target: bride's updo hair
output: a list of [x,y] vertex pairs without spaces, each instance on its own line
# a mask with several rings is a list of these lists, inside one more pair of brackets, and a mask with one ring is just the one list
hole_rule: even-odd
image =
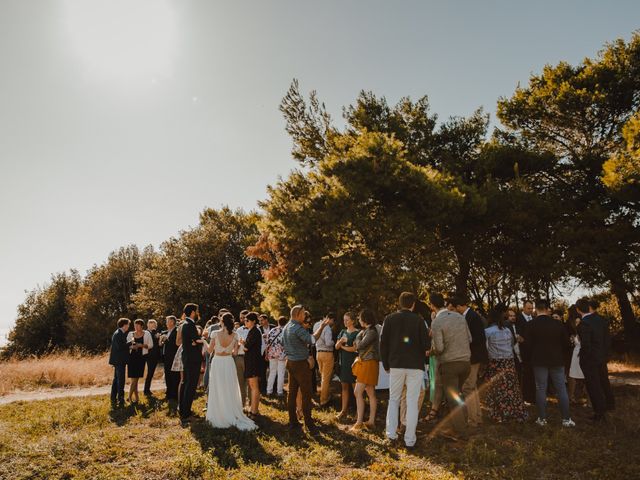
[[222,322],[224,326],[227,330],[229,334],[233,334],[234,322],[234,318],[232,314],[227,312],[222,317]]

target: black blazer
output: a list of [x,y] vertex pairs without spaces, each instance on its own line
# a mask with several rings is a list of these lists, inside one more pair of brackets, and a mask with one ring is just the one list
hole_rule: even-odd
[[254,326],[253,328],[249,330],[244,346],[245,350],[245,364],[253,362],[257,362],[253,365],[259,365],[261,362],[262,332],[259,327]]
[[472,338],[470,345],[471,354],[470,361],[471,364],[488,363],[488,355],[486,343],[485,326],[482,317],[476,312],[470,308],[469,309],[465,316]]
[[183,345],[182,356],[183,364],[192,366],[199,365],[202,361],[202,344],[200,343],[193,344],[193,342],[200,339],[196,326],[193,320],[189,318],[183,323],[181,332],[182,338],[182,347]]
[[174,328],[168,336],[166,341],[163,346],[164,363],[170,367],[173,363],[178,347],[176,344],[177,334],[177,328]]
[[580,350],[579,355],[582,360],[599,364],[608,362],[609,342],[608,321],[596,313],[592,313],[584,317],[578,326],[578,332],[580,339]]
[[112,334],[109,362],[110,365],[123,365],[128,363],[130,351],[126,339],[128,335],[119,328]]
[[[520,311],[516,316],[515,329],[515,334],[519,335],[524,338],[526,337],[528,327],[533,320],[527,321],[524,316]],[[531,357],[531,353],[529,350],[529,346],[525,343],[520,343],[520,350],[523,362],[528,363]]]
[[532,366],[557,367],[564,366],[565,360],[565,355],[571,347],[569,336],[562,322],[545,315],[540,315],[529,322],[526,328],[523,345],[527,345],[527,352]]
[[420,315],[408,310],[401,310],[387,316],[384,320],[380,342],[381,358],[385,369],[396,368],[416,369],[423,370],[426,360],[426,352],[429,347],[428,341],[427,326],[424,320]]

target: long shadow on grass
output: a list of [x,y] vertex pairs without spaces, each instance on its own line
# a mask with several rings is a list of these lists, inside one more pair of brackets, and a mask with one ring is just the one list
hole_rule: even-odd
[[266,451],[259,441],[256,433],[240,431],[234,428],[226,429],[214,429],[204,418],[190,422],[190,431],[200,444],[203,451],[211,453],[222,467],[229,468],[238,468],[239,464],[238,460],[242,459],[243,463],[254,463],[266,465],[275,463],[280,458]]
[[126,425],[131,417],[141,416],[144,418],[148,418],[152,413],[166,408],[166,401],[152,396],[150,396],[140,403],[130,403],[123,407],[119,408],[112,408],[109,413],[111,419],[116,425],[121,426]]

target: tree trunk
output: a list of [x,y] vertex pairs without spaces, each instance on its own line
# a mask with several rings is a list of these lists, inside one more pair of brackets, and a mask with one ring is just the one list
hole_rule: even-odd
[[625,346],[627,349],[640,347],[640,343],[636,326],[636,321],[627,291],[622,282],[616,281],[611,281],[611,290],[614,296],[616,297],[621,314],[624,332]]

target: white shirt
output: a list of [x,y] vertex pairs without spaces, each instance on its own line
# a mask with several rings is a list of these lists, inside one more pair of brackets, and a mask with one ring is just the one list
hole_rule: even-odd
[[[334,346],[332,331],[331,326],[327,325],[322,332],[320,336],[315,343],[317,351],[324,351],[333,352]],[[314,334],[318,332],[323,321],[319,321],[314,324],[313,330]]]
[[[249,331],[248,327],[242,326],[238,328],[236,332],[239,338],[245,341],[246,341]],[[242,356],[246,353],[245,352],[244,346],[239,346],[238,351],[238,355]]]

